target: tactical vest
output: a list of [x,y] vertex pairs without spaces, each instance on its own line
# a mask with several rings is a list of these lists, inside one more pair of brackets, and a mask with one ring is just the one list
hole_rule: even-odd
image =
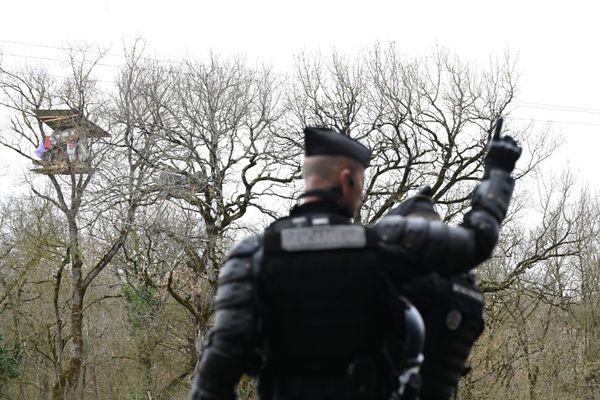
[[482,316],[483,308],[483,294],[475,282],[475,278],[468,274],[463,274],[450,278],[443,277],[437,274],[433,274],[416,279],[402,288],[402,292],[419,310],[424,320],[426,329],[426,337],[424,353],[425,359],[421,369],[422,384],[420,400],[445,400],[450,399],[456,389],[459,380],[467,371],[466,362],[473,345],[483,331],[484,324]]
[[264,252],[259,281],[267,364],[260,376],[259,389],[262,398],[293,399],[311,398],[362,399],[388,398],[393,385],[382,349],[389,323],[388,296],[385,282],[379,270],[381,263],[377,234],[362,225],[348,224],[346,219],[327,214],[318,214],[280,220],[267,229],[264,236]]

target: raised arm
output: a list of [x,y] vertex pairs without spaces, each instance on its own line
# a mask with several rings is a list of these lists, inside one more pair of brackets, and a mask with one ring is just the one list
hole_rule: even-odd
[[405,261],[406,274],[422,274],[435,269],[442,274],[449,275],[472,269],[490,256],[497,242],[500,226],[505,217],[513,193],[514,181],[510,175],[521,153],[521,147],[509,136],[500,137],[500,119],[484,162],[484,176],[472,196],[470,209],[459,226],[451,226],[438,221],[429,221],[425,219],[397,216],[386,216],[372,227],[379,233],[382,245],[391,257]]

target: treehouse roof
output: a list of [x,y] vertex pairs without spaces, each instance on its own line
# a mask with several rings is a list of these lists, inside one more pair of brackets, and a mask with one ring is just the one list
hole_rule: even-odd
[[90,121],[75,110],[38,110],[34,110],[34,113],[38,119],[55,131],[76,128],[81,128],[85,130],[88,137],[100,138],[111,136],[106,131]]

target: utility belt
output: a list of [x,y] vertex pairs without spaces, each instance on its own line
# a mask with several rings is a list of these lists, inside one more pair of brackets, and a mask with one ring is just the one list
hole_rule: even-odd
[[390,386],[390,378],[384,375],[373,358],[360,358],[349,364],[346,373],[337,373],[313,375],[273,375],[266,379],[261,376],[260,400],[298,400],[302,399],[321,400],[366,400],[389,399],[389,393],[393,390]]
[[345,394],[347,381],[345,376],[277,376],[272,379],[271,389],[272,395],[269,397],[274,400],[311,399],[317,399],[340,398],[340,394]]

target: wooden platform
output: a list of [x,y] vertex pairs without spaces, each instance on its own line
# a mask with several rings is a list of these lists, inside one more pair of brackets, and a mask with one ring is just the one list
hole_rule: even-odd
[[94,172],[94,169],[89,165],[85,163],[79,162],[68,163],[63,161],[52,164],[49,164],[43,161],[34,160],[34,164],[36,164],[36,168],[32,168],[31,171],[35,173],[49,175],[60,175],[83,174],[89,174]]

